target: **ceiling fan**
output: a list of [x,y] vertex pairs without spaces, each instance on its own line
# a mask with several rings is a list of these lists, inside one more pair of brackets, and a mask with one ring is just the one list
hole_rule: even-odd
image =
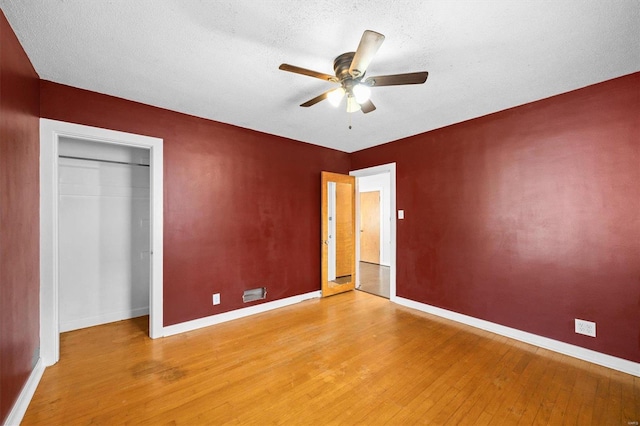
[[315,77],[333,83],[339,83],[339,87],[327,91],[300,105],[302,107],[309,107],[325,99],[337,107],[346,94],[347,99],[346,112],[354,112],[360,110],[364,113],[373,112],[376,108],[369,98],[371,87],[414,84],[421,84],[425,82],[428,76],[428,71],[370,77],[364,78],[367,68],[386,37],[374,31],[366,30],[363,34],[356,52],[343,53],[334,60],[333,64],[335,76],[291,65],[287,64],[281,64],[278,69],[290,72]]

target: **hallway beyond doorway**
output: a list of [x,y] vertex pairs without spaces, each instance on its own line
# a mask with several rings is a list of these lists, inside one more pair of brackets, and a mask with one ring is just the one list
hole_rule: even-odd
[[390,297],[390,267],[366,262],[359,262],[360,286],[358,289],[362,291],[389,299]]

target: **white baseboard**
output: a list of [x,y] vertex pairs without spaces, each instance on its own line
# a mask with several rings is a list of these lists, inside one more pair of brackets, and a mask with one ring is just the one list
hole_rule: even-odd
[[18,426],[21,422],[35,392],[45,370],[44,364],[41,358],[39,358],[30,375],[22,389],[8,416],[5,421],[4,426]]
[[94,326],[143,316],[149,314],[149,306],[145,307],[137,308],[121,311],[105,313],[96,316],[85,318],[81,318],[69,321],[60,321],[60,333]]
[[640,377],[640,363],[634,362],[563,342],[530,333],[480,319],[404,298],[396,296],[392,301],[401,305],[484,330],[569,356],[639,377]]
[[260,313],[265,312],[301,302],[307,300],[321,297],[321,291],[316,291],[308,293],[290,297],[247,307],[190,321],[169,326],[163,327],[163,336],[169,336],[194,330],[229,321]]

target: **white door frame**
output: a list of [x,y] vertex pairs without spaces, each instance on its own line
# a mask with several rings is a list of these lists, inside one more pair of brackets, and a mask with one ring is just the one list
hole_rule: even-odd
[[[358,193],[358,178],[386,173],[389,173],[390,179],[390,186],[389,197],[391,214],[390,235],[391,242],[390,253],[390,301],[396,302],[396,233],[397,223],[396,200],[396,163],[389,163],[386,164],[353,171],[348,174],[356,177],[356,193]],[[360,259],[360,237],[359,232],[356,232],[356,265],[359,265]],[[356,197],[356,229],[360,229],[360,202],[359,197]],[[360,287],[360,274],[356,274],[356,286]]]
[[92,142],[123,145],[150,150],[150,157],[151,239],[149,309],[149,333],[151,338],[163,337],[163,324],[163,139],[47,119],[40,119],[40,352],[40,356],[45,366],[54,365],[59,359],[60,354],[59,341],[59,287],[58,218],[58,148],[60,136]]

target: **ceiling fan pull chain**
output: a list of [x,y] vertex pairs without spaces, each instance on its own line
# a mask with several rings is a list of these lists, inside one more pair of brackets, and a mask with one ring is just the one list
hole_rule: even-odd
[[352,118],[351,120],[352,114],[350,113],[348,114],[347,114],[349,118],[349,125],[348,127],[350,131],[352,128]]

